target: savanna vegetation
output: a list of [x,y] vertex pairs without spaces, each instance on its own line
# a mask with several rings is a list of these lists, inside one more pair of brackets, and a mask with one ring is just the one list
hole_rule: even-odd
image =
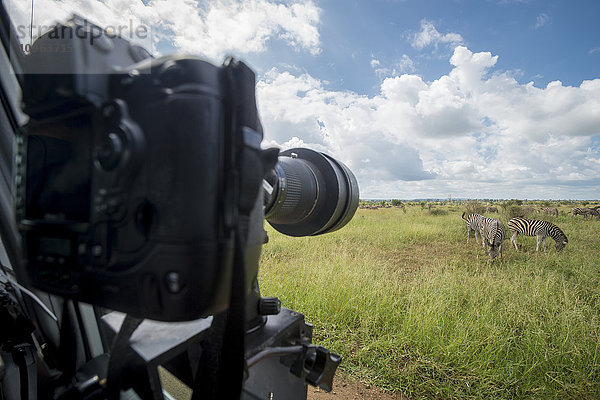
[[[567,213],[574,204],[530,203],[515,200],[496,204],[444,202],[380,203],[377,209],[361,208],[346,227],[334,233],[315,237],[293,238],[282,235],[267,226],[270,240],[263,250],[260,278],[262,295],[278,296],[284,306],[302,312],[314,327],[314,341],[343,356],[340,371],[350,379],[361,379],[387,390],[402,392],[410,398],[462,399],[471,398],[516,399],[600,399],[600,221],[572,217]],[[463,211],[494,205],[498,207],[498,214],[485,214],[499,218],[506,224],[510,215],[521,212],[513,207],[530,207],[535,209],[529,217],[549,220],[558,226],[568,235],[569,243],[563,252],[557,253],[550,238],[546,253],[535,253],[535,238],[518,236],[523,248],[518,252],[505,240],[503,257],[490,262],[486,251],[472,239],[467,243],[465,225],[461,217]],[[559,217],[539,215],[536,210],[548,206],[559,207]]]

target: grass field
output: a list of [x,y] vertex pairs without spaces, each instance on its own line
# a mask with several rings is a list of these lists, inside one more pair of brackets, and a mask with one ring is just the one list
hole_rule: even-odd
[[552,239],[548,238],[546,253],[535,254],[535,238],[518,236],[525,249],[518,253],[505,241],[503,258],[490,263],[486,252],[472,238],[468,244],[460,207],[437,208],[436,214],[415,205],[405,213],[400,209],[358,210],[353,220],[342,230],[324,236],[297,238],[286,237],[267,227],[270,240],[263,250],[260,278],[262,295],[279,297],[285,307],[304,313],[308,322],[314,324],[314,341],[343,356],[341,370],[352,377],[368,381],[384,389],[401,392],[412,398],[600,399],[600,222],[567,217],[565,207],[558,218],[546,217],[566,233],[570,242],[562,253],[557,253]]

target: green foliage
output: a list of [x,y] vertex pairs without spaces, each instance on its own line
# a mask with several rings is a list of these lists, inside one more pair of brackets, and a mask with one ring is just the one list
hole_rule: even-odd
[[477,214],[483,214],[485,210],[485,208],[484,204],[479,201],[474,200],[470,200],[465,203],[464,208],[465,213],[468,214],[476,213]]
[[267,227],[271,241],[264,247],[260,273],[262,295],[279,297],[285,307],[304,313],[307,321],[314,324],[314,341],[343,356],[341,368],[345,373],[387,389],[403,392],[410,398],[455,399],[600,399],[600,290],[598,222],[572,218],[563,212],[554,222],[568,235],[569,243],[563,252],[556,253],[550,239],[547,253],[535,254],[535,238],[518,236],[523,250],[518,252],[505,241],[504,256],[490,264],[486,252],[473,240],[466,242],[464,223],[460,217],[462,209],[435,215],[413,206],[405,213],[398,209],[360,210],[346,227],[334,233],[315,237],[293,238],[284,236]]
[[520,206],[523,205],[523,200],[517,199],[510,199],[512,200],[508,200],[501,204],[502,207],[516,206]]
[[392,199],[391,201],[391,205],[394,206],[402,206],[403,204],[404,203],[400,200],[396,199]]
[[503,215],[506,220],[510,220],[511,218],[524,216],[524,213],[522,207],[517,205],[510,205],[503,208]]
[[437,216],[446,215],[448,214],[448,211],[446,209],[440,208],[432,208],[428,210],[429,215]]

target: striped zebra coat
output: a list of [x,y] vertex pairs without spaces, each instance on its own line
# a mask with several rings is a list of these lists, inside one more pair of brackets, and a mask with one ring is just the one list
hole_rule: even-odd
[[600,206],[596,206],[598,207],[588,208],[581,208],[575,207],[577,208],[572,208],[571,212],[571,216],[572,218],[576,216],[577,215],[583,215],[584,219],[587,221],[588,217],[595,216],[598,221],[600,218]]
[[569,241],[563,231],[555,225],[547,221],[527,219],[525,218],[517,217],[512,219],[508,223],[508,227],[512,234],[510,241],[512,242],[517,250],[518,250],[516,239],[519,233],[528,236],[536,236],[537,240],[536,251],[539,251],[539,246],[541,241],[545,252],[545,241],[546,237],[551,237],[555,242],[556,251],[561,251]]
[[545,215],[550,215],[556,217],[558,217],[559,213],[557,208],[555,207],[546,207],[541,210]]
[[479,240],[477,236],[480,232],[480,227],[481,223],[485,217],[479,214],[469,214],[465,219],[465,212],[462,213],[462,219],[466,221],[467,233],[467,243],[470,237],[470,232],[472,231],[474,232],[474,236],[477,242]]
[[502,222],[495,218],[486,218],[484,217],[480,224],[480,232],[484,248],[488,245],[488,253],[491,261],[500,253],[502,257],[502,247],[503,243],[506,238],[506,230]]

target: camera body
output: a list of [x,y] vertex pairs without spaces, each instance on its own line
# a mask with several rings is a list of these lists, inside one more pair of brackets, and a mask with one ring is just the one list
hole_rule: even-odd
[[[24,240],[27,276],[32,285],[42,290],[138,316],[165,321],[191,320],[227,309],[234,249],[234,233],[242,213],[256,217],[246,219],[261,226],[243,227],[245,264],[257,267],[262,236],[262,203],[257,201],[265,164],[260,157],[261,128],[256,109],[254,93],[254,74],[245,64],[231,60],[221,68],[194,57],[139,58],[140,51],[121,38],[98,37],[95,43],[71,35],[77,26],[55,28],[61,35],[49,33],[35,42],[25,62],[24,111],[32,118],[17,150],[21,168],[17,176],[17,213]],[[58,40],[68,41],[73,52],[67,55],[37,51]],[[240,169],[243,162],[254,162],[254,171]],[[41,62],[43,57],[44,74],[35,73]],[[111,46],[98,46],[103,40],[111,40]]]

